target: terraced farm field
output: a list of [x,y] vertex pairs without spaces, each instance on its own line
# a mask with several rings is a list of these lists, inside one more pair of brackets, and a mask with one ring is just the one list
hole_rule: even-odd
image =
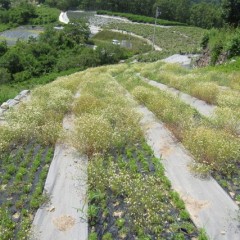
[[[199,48],[201,40],[204,34],[205,30],[195,27],[183,27],[181,26],[167,27],[156,26],[156,37],[155,42],[158,46],[163,48],[164,50],[173,54],[176,53],[196,53],[200,51],[200,48]],[[111,23],[106,26],[107,29],[116,29],[131,32],[138,35],[142,36],[148,39],[153,40],[154,25],[141,24],[125,23],[117,22],[119,23]]]
[[[5,114],[0,126],[0,147],[1,153],[0,170],[1,174],[0,183],[1,224],[0,239],[28,238],[34,216],[38,207],[45,201],[42,209],[50,214],[56,210],[53,205],[48,211],[52,196],[41,194],[53,153],[53,147],[57,142],[75,149],[88,158],[88,191],[82,193],[86,198],[79,200],[88,205],[86,214],[83,209],[74,209],[80,218],[74,219],[69,212],[62,213],[68,221],[65,226],[57,224],[55,220],[49,223],[48,230],[65,237],[72,233],[71,229],[77,223],[83,226],[78,233],[87,232],[89,239],[208,239],[202,228],[204,228],[210,239],[238,239],[240,235],[238,214],[240,193],[239,184],[240,175],[239,104],[239,80],[237,72],[228,75],[216,73],[210,70],[188,70],[176,65],[167,64],[162,61],[148,64],[134,63],[94,68],[65,77],[60,78],[50,84],[38,88],[32,92],[30,100]],[[177,96],[150,85],[141,76],[169,85],[216,106],[216,112],[210,117],[204,116]],[[72,116],[73,129],[62,129],[62,123],[64,116],[69,114]],[[69,194],[59,191],[59,198]],[[70,196],[61,200],[71,201]]]
[[101,27],[107,24],[112,23],[116,23],[120,21],[123,22],[128,21],[126,20],[121,20],[119,17],[118,19],[103,17],[105,16],[100,16],[96,15],[96,12],[92,12],[90,11],[86,12],[80,11],[68,11],[67,14],[70,20],[79,19],[85,20],[85,21],[89,22],[90,25],[93,25]]

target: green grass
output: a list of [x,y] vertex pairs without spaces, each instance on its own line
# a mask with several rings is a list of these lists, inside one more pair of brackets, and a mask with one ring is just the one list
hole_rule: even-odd
[[17,83],[13,82],[9,84],[0,84],[0,104],[9,99],[11,99],[15,97],[19,92],[25,89],[31,90],[32,89],[39,85],[44,85],[56,79],[57,78],[62,76],[66,76],[78,71],[80,70],[78,69],[72,69],[58,73],[53,73],[37,78],[33,78],[29,80],[23,82],[19,82]]
[[0,23],[0,32],[2,32],[11,28],[12,27],[8,24],[6,24]]
[[[238,99],[240,94],[235,91],[240,89],[240,78],[239,71],[232,72],[231,74],[224,72],[219,71],[215,68],[203,68],[191,70],[184,69],[180,66],[176,64],[165,64],[162,62],[155,62],[150,64],[141,64],[136,67],[136,72],[140,72],[143,76],[147,78],[167,85],[175,88],[181,91],[189,94],[208,103],[216,105],[220,107],[229,107],[233,109],[239,108],[240,104]],[[229,89],[222,89],[221,86],[229,87]]]

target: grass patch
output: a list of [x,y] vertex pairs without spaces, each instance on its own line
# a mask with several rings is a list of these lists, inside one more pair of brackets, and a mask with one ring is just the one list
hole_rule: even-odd
[[[218,71],[212,71],[207,69],[203,69],[189,70],[183,68],[177,64],[166,64],[162,62],[153,62],[155,63],[135,65],[136,72],[140,72],[144,77],[148,78],[175,88],[183,92],[185,92],[210,104],[217,105],[221,107],[225,107],[236,108],[239,104],[239,94],[236,90],[237,90],[238,78],[238,73],[234,73],[231,75],[224,73],[220,73],[220,75]],[[226,90],[220,87],[223,86],[230,87]]]
[[10,153],[6,153],[0,156],[0,171],[1,175],[0,180],[0,219],[1,223],[0,228],[0,238],[4,240],[17,238],[18,239],[26,239],[29,233],[34,214],[39,207],[47,200],[47,196],[43,196],[43,190],[48,171],[49,165],[53,156],[53,151],[52,147],[44,147],[36,143],[32,143],[25,145],[23,145],[17,149],[13,149]]

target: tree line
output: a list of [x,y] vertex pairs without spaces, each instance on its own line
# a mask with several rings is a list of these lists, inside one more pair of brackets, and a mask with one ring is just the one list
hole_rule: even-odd
[[[159,17],[166,20],[175,21],[205,28],[220,27],[227,23],[235,27],[240,24],[240,0],[164,0],[87,0],[35,0],[37,1],[29,0],[0,0],[1,22],[18,22],[25,23],[29,17],[34,17],[34,12],[29,3],[36,2],[40,4],[44,3],[52,7],[56,7],[62,10],[66,10],[70,9],[79,8],[87,10],[104,10],[129,13],[154,17],[155,16],[156,8],[159,7],[161,13]],[[1,11],[3,10],[11,10],[9,11]]]
[[220,27],[227,23],[233,26],[238,26],[240,22],[240,0],[169,0],[97,0],[39,0],[39,3],[45,3],[59,8],[65,10],[77,7],[87,10],[103,10],[123,12],[154,17],[156,9],[158,6],[161,12],[160,18],[172,21],[176,21],[205,28]]

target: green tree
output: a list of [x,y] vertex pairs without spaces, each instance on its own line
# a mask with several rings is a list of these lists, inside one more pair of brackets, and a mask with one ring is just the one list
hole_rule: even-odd
[[222,0],[223,17],[225,21],[231,25],[235,26],[235,27],[239,25],[240,23],[240,0]]
[[0,6],[5,9],[8,10],[9,9],[11,5],[11,1],[9,0],[0,0]]
[[206,3],[207,2],[201,2],[203,3],[195,4],[193,5],[190,11],[190,24],[200,27],[209,29],[213,27],[221,27],[223,23],[222,21],[221,14],[221,9],[218,8],[217,9],[215,5]]
[[161,12],[161,18],[168,20],[174,20],[176,15],[177,2],[173,0],[157,0],[156,4],[154,5],[157,6],[158,6]]
[[190,14],[190,10],[191,2],[190,0],[178,0],[178,4],[176,6],[176,15],[174,20],[181,22],[184,22],[185,23],[189,21]]

